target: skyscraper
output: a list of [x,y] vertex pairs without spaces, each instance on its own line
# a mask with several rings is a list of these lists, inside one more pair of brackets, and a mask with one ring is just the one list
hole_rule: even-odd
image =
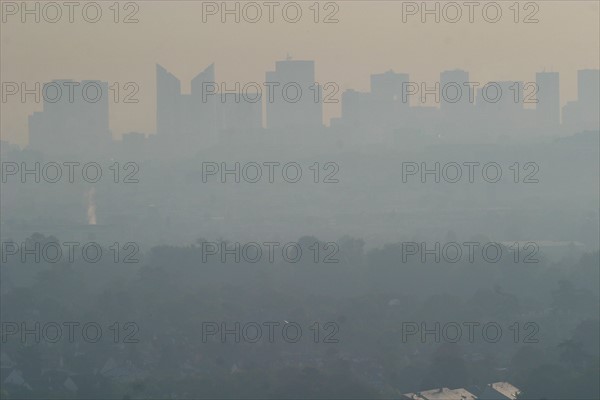
[[559,76],[559,72],[541,72],[536,73],[537,95],[536,113],[537,117],[537,123],[540,124],[540,128],[545,129],[558,127],[560,123],[560,97]]
[[450,113],[455,113],[462,114],[471,108],[475,102],[470,100],[470,88],[467,84],[469,81],[469,73],[463,70],[455,69],[456,70],[443,71],[440,75],[440,107],[442,111],[447,111]]
[[352,89],[350,89],[343,92],[342,97],[342,101],[341,118],[344,124],[355,127],[365,124],[365,113],[369,106],[370,93],[359,92]]
[[156,64],[156,93],[157,99],[156,122],[157,134],[172,137],[179,131],[179,119],[178,112],[180,101],[181,87],[180,82],[176,77],[161,66]]
[[568,102],[563,108],[563,126],[571,133],[587,130],[597,130],[600,126],[600,70],[587,69],[578,71],[578,97],[577,101]]
[[408,106],[408,103],[402,102],[402,92],[404,84],[409,82],[409,75],[404,73],[396,73],[392,70],[378,74],[372,74],[370,79],[371,85],[371,93],[376,102],[381,103],[386,103],[390,104],[397,101]]
[[408,101],[403,101],[403,90],[405,83],[409,83],[409,75],[402,73],[396,73],[392,70],[379,74],[375,74],[371,75],[370,109],[368,113],[370,116],[370,123],[387,129],[399,126],[400,118],[400,114],[408,109],[409,105]]
[[191,80],[191,94],[182,94],[180,82],[176,77],[161,66],[157,64],[157,134],[166,139],[183,146],[204,144],[209,145],[216,143],[216,126],[217,116],[215,95],[204,96],[207,84],[215,85],[214,79],[214,65],[212,64]]
[[266,91],[265,95],[267,119],[267,128],[272,129],[299,128],[317,128],[322,127],[322,102],[321,87],[315,83],[315,70],[314,61],[289,60],[277,61],[275,71],[267,71],[266,76]]
[[584,107],[590,106],[590,109],[595,108],[597,113],[598,111],[597,107],[600,103],[600,70],[595,69],[578,70],[578,100],[584,104]]
[[215,75],[214,64],[211,64],[204,70],[194,77],[191,81],[191,91],[189,109],[188,114],[184,117],[189,125],[186,130],[194,134],[202,135],[207,139],[216,136],[217,124],[217,96],[213,95],[208,95],[207,90],[207,85],[215,84]]
[[106,149],[112,141],[112,137],[109,127],[108,100],[109,94],[108,83],[94,80],[86,80],[79,82],[68,80],[54,80],[43,85],[43,111],[33,113],[29,118],[29,144],[31,148],[51,154],[89,153]]

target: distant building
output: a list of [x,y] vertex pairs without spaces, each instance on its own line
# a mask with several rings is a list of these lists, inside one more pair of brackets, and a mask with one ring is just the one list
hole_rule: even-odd
[[392,69],[382,73],[370,75],[370,92],[361,92],[351,89],[344,91],[341,98],[342,111],[339,120],[332,121],[332,127],[341,127],[346,137],[350,134],[354,136],[353,141],[357,143],[366,143],[379,142],[393,137],[395,131],[401,126],[406,128],[407,119],[410,115],[411,108],[409,102],[409,97],[405,95],[406,85],[409,81],[409,75],[404,73],[396,73]]
[[405,84],[409,82],[409,75],[404,73],[395,73],[392,69],[386,72],[378,74],[372,74],[370,79],[371,93],[375,102],[388,104],[398,102],[408,107],[408,103],[403,101],[403,91]]
[[204,70],[195,76],[191,81],[191,91],[190,95],[182,95],[181,124],[183,134],[194,135],[201,135],[203,141],[209,141],[215,137],[217,128],[217,116],[218,96],[209,94],[208,86],[215,83],[215,69],[213,63]]
[[597,107],[600,103],[600,70],[595,69],[578,70],[578,100],[586,105],[585,107],[598,113],[599,111]]
[[[323,126],[322,98],[321,87],[315,83],[315,70],[314,61],[298,60],[277,61],[275,71],[268,71],[266,75],[267,91],[265,95],[267,122],[267,128],[272,129],[301,128],[319,128]],[[272,86],[272,93],[268,93],[268,86]]]
[[478,398],[482,400],[516,400],[518,394],[520,390],[511,384],[507,382],[495,382],[487,385],[480,394]]
[[489,384],[477,395],[474,394],[463,388],[453,389],[445,388],[441,388],[412,393],[403,394],[401,398],[408,400],[516,400],[520,390],[508,382],[497,382],[495,383]]
[[216,102],[216,96],[203,96],[208,84],[215,85],[214,64],[209,65],[206,69],[191,80],[191,94],[182,94],[180,81],[163,67],[157,64],[156,68],[157,90],[157,123],[157,133],[160,137],[169,139],[180,144],[187,145],[214,142],[216,135],[216,123],[217,119]]
[[179,129],[178,125],[179,115],[179,108],[181,89],[180,81],[176,77],[161,66],[156,64],[156,97],[157,101],[156,118],[157,135],[173,136]]
[[414,393],[408,393],[402,395],[404,399],[417,400],[476,400],[477,398],[475,395],[462,388],[456,389],[441,388]]
[[177,78],[161,66],[157,64],[157,136],[176,148],[213,145],[218,142],[220,135],[224,132],[244,132],[257,130],[262,128],[262,93],[244,93],[220,92],[224,86],[215,81],[215,72],[213,63],[191,80],[191,94],[182,94],[180,82]]
[[560,99],[559,72],[540,72],[536,74],[537,99],[536,108],[536,119],[541,129],[556,129],[560,123]]
[[341,118],[342,122],[355,127],[360,126],[365,124],[366,114],[367,109],[369,106],[369,93],[359,92],[351,89],[345,91],[342,95],[342,105]]
[[600,126],[600,70],[587,69],[578,71],[578,100],[569,102],[563,107],[563,125],[570,133],[574,133],[589,130],[598,130]]
[[469,84],[469,72],[459,69],[455,69],[441,72],[440,76],[439,95],[439,101],[440,105],[439,112],[440,120],[439,131],[441,137],[454,138],[464,136],[470,133],[474,126],[473,121],[473,112],[475,109],[475,96],[474,87]]
[[43,96],[43,111],[34,113],[29,116],[29,145],[31,149],[54,155],[77,154],[84,154],[104,150],[108,148],[113,140],[109,127],[108,103],[109,91],[107,82],[89,80],[78,82],[70,80],[55,80],[50,83],[45,83],[42,90]]
[[404,101],[403,91],[406,85],[409,81],[409,75],[402,73],[396,73],[392,70],[379,74],[375,74],[371,75],[371,88],[369,109],[370,118],[369,122],[373,125],[385,128],[391,128],[399,126],[402,115],[410,107],[408,100]]
[[462,70],[457,69],[449,71],[443,71],[440,75],[440,109],[448,115],[458,114],[459,117],[464,117],[467,112],[474,106],[474,98],[471,100],[471,86],[468,85],[469,79],[469,72]]

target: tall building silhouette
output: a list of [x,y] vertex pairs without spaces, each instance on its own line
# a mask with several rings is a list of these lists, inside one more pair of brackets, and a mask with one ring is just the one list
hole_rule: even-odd
[[472,88],[469,84],[469,72],[459,69],[444,71],[440,73],[440,86],[439,90],[440,112],[440,135],[448,137],[455,137],[465,135],[473,128],[472,113],[475,107],[474,93],[471,93]]
[[108,98],[110,94],[108,90],[108,83],[95,80],[85,80],[80,82],[71,80],[54,80],[43,85],[43,111],[34,113],[28,117],[29,139],[30,148],[49,154],[86,154],[105,150],[111,144],[112,136],[109,127]]
[[192,140],[194,144],[203,141],[208,142],[214,139],[216,132],[216,100],[214,95],[203,96],[204,91],[208,91],[206,85],[215,85],[214,70],[213,63],[191,80],[191,94],[182,94],[180,81],[163,67],[157,64],[156,74],[157,86],[157,134],[176,140]]
[[569,102],[563,107],[563,125],[570,131],[598,130],[600,126],[600,70],[596,69],[578,70],[578,100]]
[[600,70],[595,69],[578,70],[578,100],[586,105],[590,105],[590,109],[596,108],[596,112],[598,111],[597,107],[600,102]]
[[156,92],[157,97],[156,120],[157,134],[172,137],[178,133],[179,129],[179,113],[181,88],[180,81],[172,74],[158,64],[156,64]]
[[195,76],[191,81],[191,93],[188,98],[184,96],[187,100],[187,114],[183,116],[186,124],[184,131],[189,133],[202,135],[205,139],[214,138],[217,130],[217,111],[218,95],[208,95],[208,85],[215,83],[215,69],[213,63],[204,70]]
[[321,87],[315,83],[315,70],[314,61],[298,60],[289,60],[277,61],[275,71],[267,71],[266,76],[266,82],[273,87],[272,96],[267,91],[265,95],[267,122],[267,128],[272,129],[301,128],[322,128],[322,98]]
[[558,72],[540,72],[536,74],[537,97],[536,110],[536,119],[541,129],[552,129],[558,127],[560,123],[560,97],[559,74]]
[[372,74],[370,78],[371,93],[375,102],[380,103],[391,103],[399,101],[404,105],[408,105],[408,103],[402,103],[402,93],[404,84],[409,82],[409,75],[404,73],[395,73],[392,69],[383,73],[377,74]]
[[369,106],[370,93],[361,92],[351,89],[343,91],[342,98],[341,123],[351,126],[358,127],[365,125],[366,121],[366,117]]
[[469,110],[474,104],[474,100],[470,102],[470,86],[466,84],[469,82],[469,72],[462,70],[457,69],[453,70],[440,72],[440,109],[452,115],[456,113],[463,114]]
[[387,129],[399,126],[402,115],[409,107],[408,101],[404,101],[403,94],[404,85],[409,82],[409,75],[402,73],[396,73],[392,70],[378,74],[372,74],[370,78],[371,88],[369,110],[370,120],[371,124]]

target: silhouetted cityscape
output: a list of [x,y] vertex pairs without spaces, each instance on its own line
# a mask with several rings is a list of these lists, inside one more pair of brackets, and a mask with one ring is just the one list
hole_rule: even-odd
[[1,36],[0,247],[0,399],[112,399],[119,400],[206,399],[599,400],[600,394],[600,3],[596,1],[276,1],[0,1]]
[[[578,99],[567,103],[561,110],[559,72],[536,72],[536,81],[527,83],[521,81],[471,82],[467,70],[441,71],[439,83],[411,82],[409,74],[390,71],[371,75],[371,91],[362,93],[349,88],[341,94],[341,117],[331,119],[329,129],[323,125],[323,87],[315,82],[315,61],[286,60],[276,62],[276,70],[267,72],[264,83],[227,84],[215,82],[215,67],[213,63],[191,80],[191,94],[182,94],[180,81],[160,65],[156,65],[156,136],[132,132],[123,134],[123,145],[129,148],[157,146],[155,152],[164,146],[193,148],[208,147],[245,137],[260,137],[261,130],[299,135],[307,131],[324,135],[329,131],[355,143],[397,143],[421,137],[442,135],[449,140],[484,140],[506,136],[527,140],[536,137],[599,129],[600,87],[600,70],[579,70],[577,76]],[[104,95],[94,102],[83,99],[80,91],[76,91],[72,102],[65,95],[53,102],[44,96],[43,111],[34,113],[29,119],[29,144],[32,149],[54,154],[85,152],[87,148],[106,152],[113,141],[109,130],[108,95],[108,82],[82,81],[80,85],[97,84]],[[70,81],[56,80],[43,86],[63,86]],[[432,99],[438,106],[421,105]],[[263,107],[266,111],[266,118],[263,124]]]

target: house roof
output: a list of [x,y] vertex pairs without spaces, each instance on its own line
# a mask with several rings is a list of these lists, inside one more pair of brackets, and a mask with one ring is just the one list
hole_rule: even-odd
[[507,382],[494,382],[496,383],[489,384],[490,387],[503,395],[508,398],[512,400],[516,400],[517,396],[517,395],[520,391],[520,390],[511,384]]
[[478,398],[476,396],[465,389],[461,388],[455,389],[444,388],[440,388],[414,393],[409,393],[402,395],[407,398],[413,400],[475,400]]

